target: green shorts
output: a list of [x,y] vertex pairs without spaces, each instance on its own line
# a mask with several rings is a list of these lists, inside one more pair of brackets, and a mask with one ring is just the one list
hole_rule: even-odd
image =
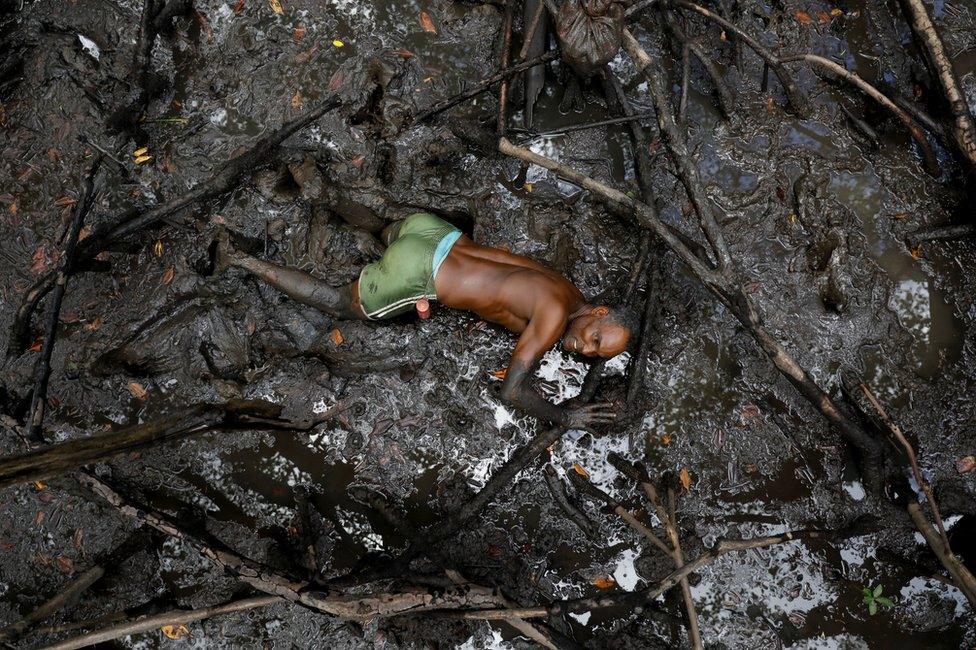
[[389,244],[381,259],[364,267],[359,277],[359,297],[364,312],[369,319],[390,318],[412,310],[416,302],[423,298],[436,299],[435,278],[440,266],[461,234],[458,229],[433,214],[425,213],[416,213],[401,221],[394,230]]

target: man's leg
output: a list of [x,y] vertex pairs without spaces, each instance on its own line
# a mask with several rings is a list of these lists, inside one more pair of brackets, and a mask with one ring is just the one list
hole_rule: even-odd
[[241,268],[246,270],[298,302],[308,305],[334,317],[345,319],[366,319],[359,301],[357,281],[339,288],[335,288],[305,272],[261,260],[234,249],[230,241],[228,233],[224,231],[220,235],[218,246],[217,263],[218,272],[230,266]]

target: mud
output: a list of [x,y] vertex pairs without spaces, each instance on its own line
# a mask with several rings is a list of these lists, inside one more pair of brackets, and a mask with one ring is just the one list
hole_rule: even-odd
[[[426,209],[450,218],[480,241],[545,260],[591,295],[620,296],[639,244],[634,228],[547,173],[471,146],[470,136],[495,121],[496,99],[488,93],[451,111],[452,123],[399,128],[406,116],[493,72],[501,11],[468,3],[283,0],[280,15],[267,3],[201,0],[156,43],[152,65],[168,81],[112,168],[92,218],[95,223],[177,196],[258,136],[335,90],[347,104],[291,139],[270,168],[221,200],[174,218],[109,254],[111,271],[78,275],[68,289],[54,358],[47,429],[58,440],[178,412],[188,403],[238,397],[271,399],[297,418],[348,397],[356,404],[338,425],[307,435],[255,433],[199,439],[116,460],[96,468],[143,501],[208,531],[249,557],[301,573],[308,565],[303,529],[316,531],[320,576],[337,576],[371,557],[404,549],[408,538],[361,501],[363,487],[382,492],[419,529],[461,505],[539,425],[500,405],[492,372],[506,366],[513,337],[466,315],[434,307],[434,318],[380,324],[335,322],[236,272],[207,275],[207,249],[220,225],[242,234],[252,251],[344,284],[380,251],[375,234],[386,222]],[[822,386],[836,392],[841,368],[864,377],[917,445],[921,464],[935,486],[955,549],[973,566],[976,474],[957,474],[954,462],[975,449],[973,241],[904,246],[906,233],[964,217],[966,201],[950,152],[939,149],[943,178],[928,176],[906,133],[863,101],[801,69],[797,77],[816,105],[808,120],[789,115],[779,85],[761,94],[762,64],[747,51],[740,70],[716,30],[690,20],[685,29],[705,36],[738,96],[736,116],[724,123],[696,66],[688,110],[688,135],[732,250],[771,326]],[[644,507],[637,490],[605,460],[608,450],[648,463],[652,476],[687,469],[692,482],[677,508],[687,557],[720,538],[769,534],[804,526],[841,527],[860,515],[877,515],[837,434],[761,358],[749,335],[667,255],[652,299],[660,303],[638,420],[601,436],[571,431],[548,459],[561,475],[578,462],[598,485],[631,507]],[[976,640],[972,613],[906,519],[885,513],[872,532],[835,543],[794,544],[722,557],[692,581],[704,639],[708,647],[972,647]],[[105,148],[114,141],[104,127],[115,97],[124,97],[141,6],[136,0],[27,1],[9,4],[5,38],[20,60],[2,94],[0,331],[7,332],[25,287],[55,261],[69,206],[87,162],[80,135]],[[582,508],[599,530],[588,538],[554,500],[538,462],[437,556],[475,580],[499,585],[519,603],[592,594],[603,577],[628,590],[667,573],[666,563],[610,513],[584,500]],[[133,525],[65,479],[0,492],[0,623],[15,621],[131,534]],[[190,640],[169,642],[159,632],[120,640],[128,648],[396,647],[527,648],[503,625],[403,619],[358,626],[281,605],[192,624]],[[926,97],[925,74],[895,6],[853,1],[827,24],[803,25],[792,16],[832,8],[746,1],[737,8],[737,23],[791,49],[836,56],[869,80]],[[240,586],[179,542],[147,535],[143,550],[113,570],[61,620],[85,620],[148,602],[187,607],[214,604],[239,593]],[[515,128],[513,137],[600,180],[637,190],[626,124],[542,138]],[[635,617],[615,610],[570,617],[561,629],[591,648],[673,646],[668,616]],[[938,3],[935,15],[971,101],[976,107],[976,4]],[[597,88],[584,88],[582,112],[559,113],[568,74],[557,66],[549,70],[532,123],[535,132],[607,117]],[[657,206],[665,219],[693,232],[690,209],[658,141],[652,141]],[[544,392],[559,400],[578,393],[586,367],[578,360],[550,351],[538,373]],[[36,350],[5,364],[0,404],[6,416],[23,417]],[[639,112],[651,110],[644,88],[622,52],[613,62]],[[628,356],[611,361],[602,396],[624,398]],[[871,616],[862,600],[862,588],[881,584],[896,605]],[[879,132],[877,148],[852,127],[842,106]],[[20,440],[4,426],[0,452],[18,451]],[[145,145],[153,159],[137,166],[131,152]],[[509,107],[522,125],[519,84]],[[436,32],[425,31],[419,12],[428,12]],[[652,46],[645,25],[634,32]]]

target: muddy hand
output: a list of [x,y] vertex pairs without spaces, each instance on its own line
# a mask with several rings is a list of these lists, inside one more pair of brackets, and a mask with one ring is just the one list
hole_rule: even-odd
[[604,424],[613,422],[617,416],[617,409],[611,402],[604,402],[573,409],[570,413],[569,422],[569,427],[582,428],[589,428],[600,424]]

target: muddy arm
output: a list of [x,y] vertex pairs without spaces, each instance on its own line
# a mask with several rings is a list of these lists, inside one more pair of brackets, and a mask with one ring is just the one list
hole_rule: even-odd
[[566,326],[567,316],[564,310],[541,310],[542,314],[536,315],[523,332],[514,350],[501,391],[502,401],[524,413],[562,427],[585,428],[601,422],[612,422],[613,416],[607,405],[595,405],[578,408],[572,408],[553,404],[538,394],[530,384],[530,378],[542,355],[558,341]]

